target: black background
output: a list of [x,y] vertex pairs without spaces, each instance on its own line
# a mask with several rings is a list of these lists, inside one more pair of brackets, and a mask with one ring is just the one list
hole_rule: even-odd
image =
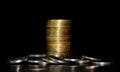
[[46,33],[46,28],[47,20],[52,19],[70,19],[72,20],[71,29],[71,55],[74,56],[78,56],[85,55],[93,57],[100,58],[106,61],[110,61],[113,62],[112,70],[117,68],[118,52],[119,54],[118,47],[118,37],[119,31],[118,33],[117,18],[117,10],[112,5],[104,5],[104,6],[100,4],[98,5],[90,5],[92,4],[86,5],[79,5],[73,6],[73,4],[70,6],[64,5],[66,6],[56,5],[51,6],[51,4],[49,5],[44,5],[40,6],[37,3],[38,7],[28,3],[23,4],[19,4],[15,3],[17,4],[3,5],[1,12],[2,10],[1,17],[1,46],[0,50],[1,62],[4,65],[6,65],[7,61],[12,58],[22,56],[24,56],[28,54],[37,53],[46,53],[46,42],[45,37],[46,39],[45,31]]

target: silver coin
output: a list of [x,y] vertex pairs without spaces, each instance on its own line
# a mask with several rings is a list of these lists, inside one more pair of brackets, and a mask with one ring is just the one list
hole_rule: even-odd
[[8,61],[13,64],[15,63],[19,63],[23,62],[23,59],[19,58],[14,58]]
[[100,66],[106,66],[111,64],[111,62],[93,62],[91,63],[96,64]]
[[65,58],[64,60],[66,61],[77,62],[80,60],[78,59],[73,59]]
[[90,60],[79,60],[78,63],[81,64],[85,64],[90,62]]
[[30,54],[26,56],[30,57],[45,57],[47,55],[43,54]]

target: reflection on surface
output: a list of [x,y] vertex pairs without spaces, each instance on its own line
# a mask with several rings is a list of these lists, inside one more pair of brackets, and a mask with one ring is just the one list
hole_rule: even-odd
[[10,71],[13,72],[21,72],[21,69],[22,65],[11,65],[10,67]]
[[81,65],[83,66],[77,65],[48,65],[45,67],[43,67],[39,65],[11,65],[10,68],[10,72],[108,72],[110,71],[105,71],[105,68],[101,67],[100,67],[97,65],[89,65],[85,66]]
[[66,65],[50,65],[48,66],[47,67],[47,72],[70,72]]
[[84,56],[80,59],[72,58],[64,58],[52,56],[53,55],[46,57],[46,55],[44,54],[32,54],[24,57],[14,58],[10,60],[9,59],[10,72],[107,72],[111,71],[108,69],[110,69],[109,67],[111,63],[112,62],[107,62],[101,61],[101,59],[94,58],[92,57]]

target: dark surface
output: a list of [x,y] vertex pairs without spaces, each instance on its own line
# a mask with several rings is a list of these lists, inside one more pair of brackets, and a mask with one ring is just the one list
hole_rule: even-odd
[[111,67],[111,71],[117,69],[118,53],[118,34],[120,33],[118,33],[117,18],[117,14],[115,9],[110,6],[111,7],[103,6],[104,7],[98,6],[88,6],[83,8],[75,7],[76,8],[69,7],[53,8],[50,11],[51,7],[43,7],[43,9],[38,7],[39,8],[30,7],[26,5],[19,5],[15,4],[17,5],[7,5],[7,6],[3,8],[1,16],[2,17],[1,22],[2,27],[1,34],[1,49],[0,47],[1,65],[3,70],[6,70],[8,60],[14,57],[25,56],[23,55],[34,53],[46,53],[46,42],[45,38],[46,26],[47,19],[58,18],[65,19],[63,18],[71,19],[73,20],[71,25],[71,55],[73,56],[77,56],[86,55],[98,58],[100,58],[106,61],[110,61],[113,63]]
[[11,65],[9,71],[10,72],[111,72],[110,67],[111,66],[99,67],[92,69],[87,69],[85,68],[86,66],[70,65],[72,66],[68,65],[49,65],[45,67],[43,67],[39,65]]

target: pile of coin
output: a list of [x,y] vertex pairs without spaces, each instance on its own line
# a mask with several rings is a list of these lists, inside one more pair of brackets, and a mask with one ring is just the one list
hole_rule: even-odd
[[[62,58],[50,55],[51,56],[48,56],[44,54],[31,54],[29,55],[28,55],[24,57],[22,57],[11,59],[9,61],[11,71],[18,71],[23,72],[21,71],[25,72],[23,71],[39,70],[49,70],[51,72],[54,70],[55,70],[54,72],[57,70],[65,71],[66,72],[66,70],[71,71],[72,68],[79,69],[83,69],[78,71],[87,70],[88,70],[100,67],[109,66],[110,64],[110,62],[105,62],[100,59],[95,58],[87,56],[82,56],[85,58],[77,58],[79,59],[75,58]],[[52,68],[53,70],[50,69]]]
[[[52,20],[48,20],[47,24],[46,39],[47,49],[47,53],[45,54],[30,54],[26,56],[17,58],[10,59],[9,62],[10,66],[10,70],[13,72],[47,72],[45,71],[50,72],[94,72],[93,70],[99,67],[102,67],[110,65],[110,62],[105,62],[100,59],[95,58],[87,56],[83,56],[79,58],[70,58],[70,28],[71,20],[65,19],[50,19]],[[102,70],[101,72],[103,72]]]
[[70,23],[71,25],[71,20],[63,19],[50,19],[52,20],[48,20],[47,25],[46,37],[47,43],[47,54],[50,55],[54,55],[60,57],[62,56],[67,57],[69,56],[70,46],[70,25],[71,27]]

